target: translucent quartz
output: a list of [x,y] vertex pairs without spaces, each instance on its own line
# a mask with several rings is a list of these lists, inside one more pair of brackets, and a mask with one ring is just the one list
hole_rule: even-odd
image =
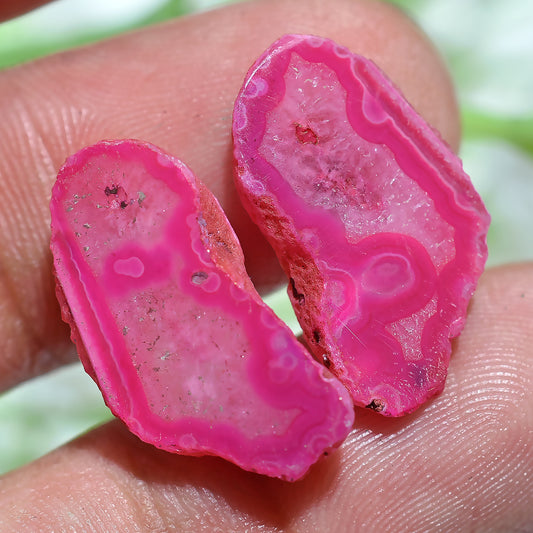
[[263,303],[246,275],[241,249],[218,203],[185,165],[151,145],[131,140],[98,143],[71,156],[59,172],[51,200],[52,230],[51,244],[57,280],[57,291],[65,321],[69,323],[83,364],[100,388],[108,406],[140,438],[164,450],[189,455],[215,454],[231,461],[245,469],[289,480],[299,479],[320,456],[345,438],[353,423],[353,405],[345,388],[309,355],[284,324]]
[[485,264],[489,216],[458,159],[436,133],[419,116],[375,64],[326,39],[302,35],[286,35],[270,47],[250,69],[235,104],[233,125],[236,183],[243,204],[270,241],[289,278],[289,295],[311,351],[348,387],[355,403],[394,417],[411,411],[443,389],[451,350],[450,339],[458,335],[463,327],[469,300]]

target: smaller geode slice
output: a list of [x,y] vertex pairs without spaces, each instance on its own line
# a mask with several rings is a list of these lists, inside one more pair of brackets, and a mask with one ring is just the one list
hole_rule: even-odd
[[291,332],[260,299],[245,271],[242,250],[217,201],[184,164],[149,144],[132,140],[99,142],[71,156],[59,172],[51,198],[52,244],[58,296],[64,319],[71,327],[72,336],[87,372],[95,379],[109,408],[140,438],[164,450],[187,455],[218,455],[248,470],[289,480],[299,479],[318,458],[345,438],[353,424],[353,405],[345,388],[307,353]]

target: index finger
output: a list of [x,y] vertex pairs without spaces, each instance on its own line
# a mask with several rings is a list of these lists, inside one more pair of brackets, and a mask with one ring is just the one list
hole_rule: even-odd
[[5,241],[0,253],[0,389],[52,367],[71,355],[67,331],[61,322],[54,293],[49,244],[49,196],[58,169],[68,155],[101,139],[132,137],[147,140],[185,161],[216,195],[240,238],[247,260],[247,269],[260,290],[267,290],[283,278],[273,254],[238,202],[233,186],[231,124],[233,102],[248,67],[263,49],[282,34],[295,31],[326,36],[373,60],[393,79],[416,109],[456,148],[458,141],[458,120],[451,82],[438,55],[416,26],[390,5],[362,0],[308,1],[263,0],[235,4],[219,10],[185,18],[85,48],[53,56],[40,61],[0,73],[0,139],[0,179],[5,201],[0,214],[0,227]]

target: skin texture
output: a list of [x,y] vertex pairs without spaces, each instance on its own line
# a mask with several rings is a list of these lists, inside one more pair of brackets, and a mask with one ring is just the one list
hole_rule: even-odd
[[[301,531],[436,531],[529,531],[533,526],[533,412],[533,290],[533,265],[518,265],[491,270],[481,277],[462,336],[455,343],[445,392],[416,413],[396,421],[357,411],[355,429],[339,451],[315,466],[303,481],[291,484],[247,473],[219,459],[175,457],[145,445],[115,421],[0,480],[0,530],[11,531]],[[459,140],[457,112],[448,76],[430,44],[402,14],[382,4],[349,0],[321,1],[282,0],[247,3],[198,16],[0,73],[0,183],[11,204],[0,212],[0,230],[4,242],[0,258],[0,374],[4,388],[69,359],[72,353],[53,293],[47,209],[52,182],[66,156],[101,138],[136,136],[151,141],[183,159],[217,195],[243,241],[251,273],[263,290],[280,280],[279,269],[257,237],[244,231],[250,224],[239,207],[232,188],[230,122],[232,103],[248,66],[277,37],[287,31],[318,34],[330,37],[355,51],[373,57],[397,84],[415,107],[456,148]]]

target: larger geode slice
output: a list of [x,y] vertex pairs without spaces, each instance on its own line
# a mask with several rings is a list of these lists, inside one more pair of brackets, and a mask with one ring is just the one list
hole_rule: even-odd
[[312,352],[348,387],[355,403],[394,417],[411,411],[443,389],[451,350],[450,338],[456,337],[464,326],[467,305],[486,262],[489,215],[459,160],[431,127],[418,115],[375,64],[324,38],[288,34],[273,44],[250,69],[235,104],[233,127],[237,187],[245,207],[272,244],[289,279],[289,295]]

